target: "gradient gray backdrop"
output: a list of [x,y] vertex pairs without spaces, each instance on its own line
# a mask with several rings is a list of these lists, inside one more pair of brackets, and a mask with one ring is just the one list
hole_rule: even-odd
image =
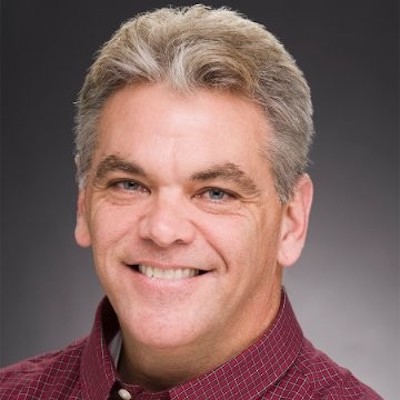
[[[265,25],[281,39],[303,69],[312,88],[317,136],[312,153],[313,164],[310,171],[315,183],[316,192],[308,242],[300,262],[285,273],[286,286],[305,332],[315,344],[382,394],[385,399],[399,399],[399,379],[398,169],[398,7],[396,1],[332,1],[263,1],[239,0],[226,3]],[[98,0],[94,1],[28,0],[1,0],[2,39],[1,180],[1,365],[62,346],[89,332],[96,305],[102,295],[91,265],[90,252],[76,247],[73,237],[76,191],[72,153],[73,103],[94,52],[122,22],[137,12],[165,4],[159,1]],[[206,4],[223,5],[219,0]]]

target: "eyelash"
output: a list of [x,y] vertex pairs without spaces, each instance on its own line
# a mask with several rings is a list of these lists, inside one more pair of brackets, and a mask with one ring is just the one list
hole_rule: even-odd
[[205,194],[210,194],[213,192],[218,192],[223,195],[223,198],[219,199],[213,199],[210,197],[207,199],[211,202],[217,203],[221,203],[227,201],[237,198],[237,196],[231,192],[226,190],[214,187],[210,187],[202,190],[196,197],[201,197]]
[[[122,179],[124,180],[119,180],[113,181],[108,184],[108,188],[109,187],[119,190],[129,192],[133,192],[150,193],[150,190],[146,187],[140,183],[133,180],[127,179]],[[125,185],[131,185],[131,188],[129,189],[123,186]]]

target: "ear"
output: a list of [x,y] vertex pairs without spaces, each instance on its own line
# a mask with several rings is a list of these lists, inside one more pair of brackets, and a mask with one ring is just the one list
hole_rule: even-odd
[[87,218],[87,213],[85,201],[85,189],[80,189],[78,197],[77,206],[77,213],[75,231],[75,239],[78,244],[83,247],[88,247],[91,245],[91,241]]
[[281,266],[289,266],[295,263],[298,259],[303,249],[307,233],[309,219],[313,195],[313,185],[310,177],[305,173],[299,180],[296,185],[292,200],[287,205],[286,203],[282,221],[281,236],[281,241],[278,256],[278,261]]

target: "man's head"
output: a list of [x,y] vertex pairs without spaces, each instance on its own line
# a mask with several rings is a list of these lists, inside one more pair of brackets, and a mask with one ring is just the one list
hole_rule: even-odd
[[219,365],[251,344],[273,320],[280,303],[282,267],[297,261],[304,243],[312,195],[312,183],[304,171],[311,132],[311,109],[307,85],[290,57],[276,40],[261,27],[227,10],[212,10],[198,6],[185,10],[162,10],[140,16],[126,24],[102,50],[90,71],[80,96],[78,122],[77,159],[80,182],[76,235],[78,244],[92,247],[97,274],[120,322],[124,345],[121,364],[127,378],[134,372],[135,379],[154,389],[172,386]]
[[215,91],[228,91],[252,100],[259,104],[274,129],[274,134],[260,149],[270,162],[276,187],[282,201],[286,202],[291,198],[296,181],[303,174],[308,163],[308,152],[313,132],[311,99],[308,85],[293,59],[286,51],[277,39],[262,26],[232,11],[223,8],[215,10],[199,5],[190,8],[176,9],[166,8],[141,15],[125,23],[102,49],[87,76],[78,101],[76,139],[78,178],[80,185],[84,184],[96,144],[97,125],[100,113],[111,94],[124,86],[147,82],[152,83],[166,82],[178,92],[189,93],[197,88],[208,88]]

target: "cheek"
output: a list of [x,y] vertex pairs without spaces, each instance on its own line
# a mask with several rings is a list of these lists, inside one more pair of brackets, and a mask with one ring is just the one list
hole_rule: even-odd
[[92,214],[90,222],[90,230],[92,241],[92,246],[97,250],[102,252],[107,250],[108,246],[113,245],[117,242],[120,242],[122,238],[132,233],[135,224],[134,217],[134,213],[126,207],[127,208],[115,207],[110,206],[108,207],[98,207]]
[[209,244],[219,255],[224,260],[225,264],[228,269],[234,265],[239,265],[247,264],[254,259],[255,252],[259,254],[257,250],[260,231],[259,223],[256,218],[242,215],[227,218],[213,219],[204,224],[204,219],[200,229],[202,236],[207,240]]
[[266,257],[270,262],[276,262],[277,258],[280,240],[281,222],[281,217],[279,213],[271,213],[266,215],[264,213],[264,218],[260,218],[257,238],[255,238],[255,242],[259,248],[263,249]]
[[245,267],[253,271],[260,270],[262,272],[268,267],[273,268],[276,264],[279,246],[280,228],[280,220],[279,215],[272,213],[257,213],[248,215],[246,218],[241,218],[236,221],[231,221],[224,226],[218,233],[219,243],[224,243],[224,249],[227,256],[233,263],[238,264],[241,269]]

